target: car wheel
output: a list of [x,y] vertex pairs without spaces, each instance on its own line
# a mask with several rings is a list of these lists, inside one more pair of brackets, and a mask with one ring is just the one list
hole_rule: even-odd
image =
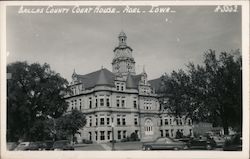
[[145,150],[152,150],[152,147],[151,146],[147,146],[146,145]]
[[213,149],[212,148],[212,147],[209,143],[207,146],[206,144],[206,149],[209,150]]

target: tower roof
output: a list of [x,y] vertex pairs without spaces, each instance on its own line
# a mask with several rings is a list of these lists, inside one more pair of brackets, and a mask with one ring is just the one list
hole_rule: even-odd
[[129,73],[127,77],[126,83],[126,87],[129,88],[137,88],[137,84],[136,86],[135,82],[130,73]]
[[119,35],[119,37],[127,37],[125,33],[123,32],[125,31],[121,31]]

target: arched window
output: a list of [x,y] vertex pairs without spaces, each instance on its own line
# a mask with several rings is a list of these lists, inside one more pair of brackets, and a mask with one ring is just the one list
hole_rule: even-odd
[[151,119],[146,119],[145,124],[145,135],[153,135],[153,123]]

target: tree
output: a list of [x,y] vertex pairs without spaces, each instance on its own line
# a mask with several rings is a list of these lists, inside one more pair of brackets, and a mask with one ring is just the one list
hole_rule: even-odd
[[64,115],[57,119],[56,126],[57,134],[57,138],[60,139],[67,139],[69,136],[73,141],[75,134],[80,133],[79,130],[80,129],[84,127],[86,123],[86,119],[84,114],[80,111],[76,109],[73,109],[72,111]]
[[215,52],[216,51],[210,50],[205,53],[204,65],[199,65],[195,66],[192,62],[187,65],[187,72],[180,70],[177,72],[173,71],[171,75],[165,75],[163,79],[164,79],[162,92],[167,100],[165,100],[165,107],[172,113],[178,116],[184,114],[188,117],[190,117],[194,120],[199,121],[206,121],[213,122],[217,126],[223,126],[225,134],[228,134],[228,128],[229,126],[241,131],[242,127],[242,69],[241,58],[239,50],[230,53],[222,52],[217,59]]
[[217,119],[217,123],[223,126],[225,134],[228,134],[228,128],[229,126],[241,131],[242,127],[242,62],[239,50],[230,53],[222,52],[219,56],[219,58],[216,58],[215,51],[209,50],[205,55],[204,67],[206,71],[207,81],[205,86],[207,90],[205,103],[214,119]]
[[[16,141],[19,139],[22,139],[30,141],[45,138],[49,135],[45,128],[48,121],[48,116],[55,118],[60,117],[67,109],[68,105],[63,98],[69,90],[67,87],[68,82],[57,73],[51,70],[49,65],[45,63],[46,64],[41,65],[37,63],[29,64],[26,62],[15,62],[7,66],[7,72],[11,74],[11,79],[7,79],[7,140]],[[39,131],[39,135],[37,134]]]

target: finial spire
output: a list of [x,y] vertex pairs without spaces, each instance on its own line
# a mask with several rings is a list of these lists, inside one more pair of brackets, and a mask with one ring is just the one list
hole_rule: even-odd
[[143,73],[146,73],[145,69],[145,65],[143,65]]

